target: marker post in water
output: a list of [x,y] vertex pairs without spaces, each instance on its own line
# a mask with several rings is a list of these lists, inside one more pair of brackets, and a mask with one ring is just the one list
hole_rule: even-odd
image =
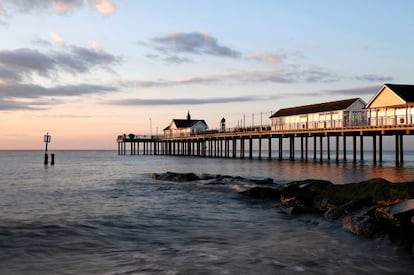
[[[44,164],[47,165],[48,163],[48,143],[52,142],[51,141],[51,136],[47,133],[48,134],[44,135],[45,148],[44,160]],[[52,161],[51,163],[53,166],[54,162],[54,156],[52,153]]]

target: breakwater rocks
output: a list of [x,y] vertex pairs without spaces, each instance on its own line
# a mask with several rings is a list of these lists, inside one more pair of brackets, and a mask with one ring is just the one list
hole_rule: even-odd
[[341,222],[344,229],[357,235],[369,238],[382,238],[387,236],[393,241],[409,249],[414,253],[414,182],[392,183],[384,179],[379,178],[356,183],[337,185],[329,181],[311,179],[300,181],[295,181],[285,184],[275,184],[272,178],[260,179],[248,179],[241,177],[203,174],[166,172],[159,174],[153,173],[152,178],[158,180],[180,182],[198,182],[204,184],[236,184],[245,187],[240,189],[240,194],[255,198],[276,200],[287,214],[314,213],[322,215],[329,220],[337,220]]

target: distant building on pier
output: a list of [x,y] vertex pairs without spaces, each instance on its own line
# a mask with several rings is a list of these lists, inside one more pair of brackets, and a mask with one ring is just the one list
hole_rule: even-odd
[[270,117],[271,119],[271,129],[276,131],[287,130],[302,130],[315,129],[338,128],[352,126],[366,125],[367,117],[364,108],[366,104],[361,98],[354,98],[353,99],[349,99],[302,106],[280,109]]
[[367,107],[369,123],[370,126],[380,126],[406,124],[413,124],[414,106],[414,85],[388,84],[384,84],[380,89],[368,103]]
[[173,119],[169,125],[163,130],[164,132],[164,137],[181,137],[188,136],[208,130],[208,126],[205,120],[197,120],[191,119],[191,116],[189,112],[187,114],[187,118],[185,119]]

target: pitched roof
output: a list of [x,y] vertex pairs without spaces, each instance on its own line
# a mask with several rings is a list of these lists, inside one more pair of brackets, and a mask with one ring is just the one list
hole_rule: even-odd
[[408,103],[413,103],[414,101],[414,85],[396,84],[383,84],[386,86],[390,89],[405,101]]
[[203,120],[181,119],[173,119],[173,121],[177,127],[178,128],[186,128],[191,127],[197,123],[200,122],[205,123],[203,124],[207,125],[205,121]]
[[[177,128],[189,128],[195,125],[195,124],[199,122],[204,123],[207,127],[207,122],[206,124],[205,120],[201,120],[183,119],[173,119],[172,122],[173,123],[175,124]],[[164,129],[165,130],[169,130],[171,124]]]
[[322,112],[342,110],[346,109],[350,106],[361,98],[353,98],[349,99],[329,102],[314,104],[295,107],[281,109],[272,115],[270,118],[277,117],[296,115]]

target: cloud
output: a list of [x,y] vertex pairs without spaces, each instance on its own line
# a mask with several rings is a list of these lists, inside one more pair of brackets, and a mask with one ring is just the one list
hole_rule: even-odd
[[30,99],[42,97],[47,96],[78,96],[88,94],[95,94],[100,93],[113,92],[118,90],[115,86],[95,85],[88,84],[70,85],[65,85],[49,87],[45,87],[40,85],[32,84],[27,84],[13,83],[13,84],[0,85],[0,98],[17,99],[15,98],[26,99]]
[[95,5],[98,12],[104,15],[108,15],[112,14],[116,11],[116,7],[112,1],[110,0],[98,0]]
[[135,99],[115,100],[106,103],[114,105],[133,106],[149,106],[172,105],[199,105],[214,104],[231,103],[246,102],[261,101],[272,100],[280,97],[270,96],[247,96],[243,97],[229,97],[207,98],[202,98],[198,99],[192,98],[163,99]]
[[59,44],[63,44],[64,43],[64,39],[59,34],[55,32],[51,32],[49,36],[50,36],[51,40]]
[[81,84],[75,85],[65,85],[46,87],[34,84],[27,84],[13,83],[9,84],[0,84],[0,111],[13,110],[42,110],[46,109],[46,106],[55,105],[63,102],[60,98],[86,95],[91,94],[99,94],[119,91],[117,87],[106,85]]
[[89,43],[89,47],[95,50],[96,51],[100,50],[100,48],[97,41],[93,40],[90,40]]
[[334,82],[341,79],[333,73],[317,68],[312,68],[303,70],[287,71],[270,70],[264,71],[255,71],[239,72],[224,74],[210,75],[199,77],[189,77],[173,80],[162,79],[138,81],[125,81],[120,83],[121,86],[146,88],[157,87],[169,87],[189,85],[210,84],[224,84],[228,83],[239,84],[262,83],[303,83],[326,82]]
[[273,65],[277,65],[283,63],[283,60],[285,57],[279,54],[270,52],[257,52],[249,55],[247,58],[253,60],[263,63]]
[[4,9],[1,3],[0,4],[0,17],[3,16],[7,15],[6,14]]
[[38,38],[33,39],[32,42],[33,44],[38,45],[44,47],[48,47],[52,46],[52,43],[49,41],[45,39],[41,38],[38,37]]
[[0,88],[1,86],[1,85],[7,82],[7,80],[10,80],[15,81],[19,79],[20,79],[20,77],[17,72],[14,71],[6,68],[2,66],[0,66]]
[[345,96],[350,95],[354,95],[359,96],[368,95],[373,96],[379,90],[380,86],[381,85],[372,85],[374,86],[369,86],[350,88],[346,89],[330,90],[325,91],[321,94],[326,94],[343,95]]
[[15,101],[2,99],[0,97],[0,111],[20,110],[27,110],[34,109],[29,105],[20,103]]
[[11,71],[20,78],[25,76],[29,77],[34,74],[45,76],[57,75],[61,72],[68,72],[74,74],[88,72],[94,68],[107,69],[111,66],[120,62],[120,58],[107,53],[101,50],[97,50],[74,46],[70,46],[68,52],[59,52],[53,51],[46,53],[41,52],[37,50],[25,48],[9,51],[6,50],[0,51],[0,73],[8,70]]
[[23,48],[12,51],[8,51],[6,50],[0,51],[0,66],[7,68],[13,69],[15,73],[20,75],[31,74],[34,72],[40,75],[45,76],[49,74],[49,72],[55,68],[56,64],[55,60],[49,56],[42,53],[36,50],[27,49]]
[[217,39],[208,34],[197,32],[183,33],[185,32],[175,32],[177,33],[172,33],[162,36],[155,37],[150,40],[154,43],[154,49],[162,53],[181,53],[197,55],[208,55],[233,58],[238,58],[242,57],[242,53],[231,48],[220,44]]
[[7,13],[8,10],[12,13],[16,12],[23,13],[28,13],[42,11],[53,10],[61,14],[66,14],[73,11],[84,7],[88,5],[92,6],[98,12],[103,15],[108,15],[113,14],[116,10],[116,6],[112,0],[3,0],[3,6],[0,6],[0,16]]
[[393,78],[389,76],[383,76],[371,74],[366,74],[362,75],[353,77],[357,80],[362,81],[379,82],[388,82],[393,81]]

